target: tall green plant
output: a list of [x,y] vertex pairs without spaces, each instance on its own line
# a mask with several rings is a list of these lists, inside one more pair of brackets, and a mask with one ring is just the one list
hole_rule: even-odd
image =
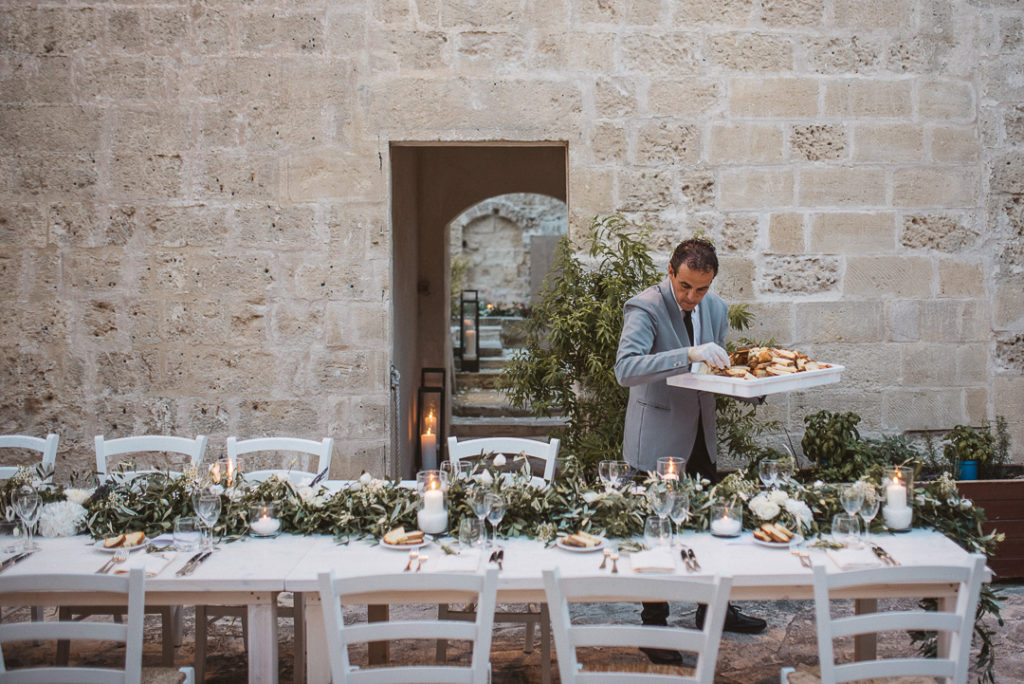
[[526,341],[523,350],[515,354],[498,383],[514,406],[531,409],[536,416],[559,410],[569,420],[562,437],[564,451],[588,466],[602,459],[620,458],[628,389],[619,385],[613,372],[622,324],[624,302],[645,288],[658,282],[663,275],[650,257],[646,241],[650,234],[648,228],[632,228],[621,215],[594,219],[586,240],[586,264],[565,237],[559,244],[552,269],[545,280],[536,305],[525,325]]

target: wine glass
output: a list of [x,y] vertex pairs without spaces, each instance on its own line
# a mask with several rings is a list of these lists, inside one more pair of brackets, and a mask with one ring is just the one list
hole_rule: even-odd
[[847,514],[851,516],[856,516],[860,511],[864,496],[862,488],[858,482],[843,484],[840,493],[840,501]]
[[[689,515],[690,499],[687,491],[681,486],[677,485],[672,505],[669,512],[669,516],[675,525],[675,536],[678,536],[684,521],[688,519]],[[675,545],[675,539],[673,539],[673,545]]]
[[482,526],[485,526],[485,522],[488,512],[487,496],[489,492],[488,488],[478,485],[472,488],[469,494],[468,499],[469,504],[474,513],[479,520]]
[[645,543],[648,549],[653,549],[660,546],[666,545],[666,540],[671,539],[671,528],[668,520],[658,516],[649,516],[645,519],[644,530]]
[[864,482],[862,486],[863,500],[859,512],[865,523],[864,532],[864,537],[867,541],[870,536],[870,524],[878,512],[880,504],[880,498],[878,490],[874,485]]
[[860,518],[855,514],[848,514],[838,513],[833,517],[832,526],[832,534],[836,541],[847,547],[855,548],[859,546],[860,529]]
[[203,544],[204,549],[210,549],[213,545],[213,528],[220,514],[222,504],[220,495],[208,489],[202,489],[193,494],[193,503],[196,514],[206,529]]
[[33,541],[33,529],[39,516],[41,499],[37,491],[29,485],[22,485],[11,494],[11,503],[16,513],[21,520],[26,533],[25,551],[34,551],[39,549],[38,545]]
[[492,524],[493,534],[493,547],[499,547],[498,540],[498,527],[506,512],[506,504],[505,500],[501,494],[494,492],[489,492],[486,497],[487,519]]
[[601,460],[598,465],[598,476],[604,487],[606,492],[610,491],[612,487],[612,476],[611,472],[613,461],[607,460]]
[[777,460],[777,482],[784,486],[788,486],[791,482],[795,471],[795,458],[791,456],[787,456]]
[[618,490],[622,485],[629,471],[629,466],[627,462],[618,460],[608,461],[608,475],[612,488]]
[[778,461],[774,459],[762,459],[758,465],[758,476],[766,488],[774,488],[778,477]]
[[648,488],[646,493],[647,499],[652,510],[661,520],[666,520],[672,508],[675,497],[675,491],[669,482],[663,481],[658,481],[651,484]]

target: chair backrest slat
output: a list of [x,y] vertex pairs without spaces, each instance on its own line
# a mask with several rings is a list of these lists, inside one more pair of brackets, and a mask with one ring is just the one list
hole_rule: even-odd
[[238,440],[235,436],[227,437],[226,446],[227,457],[236,460],[240,456],[262,452],[292,452],[310,455],[316,458],[315,470],[305,470],[293,468],[287,463],[281,464],[288,467],[276,468],[262,468],[242,471],[245,478],[251,481],[262,481],[273,475],[298,483],[311,479],[326,470],[329,477],[333,451],[333,438],[327,437],[320,441],[289,437],[264,437],[245,440]]
[[482,438],[459,441],[454,436],[448,438],[448,451],[449,459],[456,463],[464,459],[471,459],[487,453],[493,453],[511,456],[521,454],[544,461],[543,479],[550,482],[554,476],[560,442],[558,438],[552,438],[547,442],[531,439],[507,437]]
[[109,474],[110,456],[134,453],[159,452],[182,454],[188,457],[188,465],[198,466],[204,456],[208,438],[203,435],[191,438],[157,435],[143,435],[112,439],[107,439],[98,434],[94,439],[96,459],[97,473],[101,477]]
[[[59,442],[59,435],[51,433],[45,438],[23,435],[0,435],[0,449],[5,448],[21,449],[39,452],[42,471],[47,474],[46,481],[50,481],[55,467],[56,456]],[[0,465],[0,479],[8,479],[14,476],[18,469],[18,465]]]

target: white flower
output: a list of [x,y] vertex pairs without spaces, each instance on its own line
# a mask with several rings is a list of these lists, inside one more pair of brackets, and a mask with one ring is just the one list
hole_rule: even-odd
[[479,483],[485,486],[489,486],[493,483],[493,479],[489,472],[484,471],[474,476],[474,479]]
[[785,503],[785,510],[797,520],[802,526],[806,527],[810,525],[814,519],[811,511],[807,504],[802,501],[794,499],[788,499]]
[[973,504],[972,500],[968,499],[963,499],[960,503],[960,507],[964,510],[968,510],[972,508]]
[[787,493],[780,489],[770,491],[769,496],[769,500],[779,505],[783,505],[789,497]]
[[770,498],[764,494],[759,494],[752,499],[748,505],[751,511],[759,518],[763,520],[770,520],[777,516],[781,511],[778,504],[770,500]]
[[371,475],[367,472],[363,472],[358,479],[359,483],[363,485],[369,485],[372,479]]
[[218,496],[222,495],[224,492],[224,486],[217,484],[209,486],[208,491],[212,494]]
[[87,514],[86,509],[76,503],[69,501],[46,503],[40,511],[39,520],[39,535],[46,537],[56,537],[73,536],[77,534],[80,525],[84,520]]
[[816,480],[811,486],[815,489],[820,489],[824,486],[824,482],[821,480]]
[[498,453],[493,460],[493,465],[496,467],[503,467],[506,463],[506,457],[502,454]]
[[80,505],[82,505],[91,497],[94,490],[90,489],[74,488],[65,488],[64,493],[67,501]]
[[[245,495],[244,491],[238,488],[233,487],[226,492],[228,499],[232,501],[237,501]],[[254,486],[251,490],[255,489]]]
[[694,484],[694,490],[698,492],[703,491],[703,486],[702,482],[704,481],[700,481]]
[[601,496],[598,492],[594,491],[587,491],[583,493],[583,498],[586,503],[590,504],[597,500]]

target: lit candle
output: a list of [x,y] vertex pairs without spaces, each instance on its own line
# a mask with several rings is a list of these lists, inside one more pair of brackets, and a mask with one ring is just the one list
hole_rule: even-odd
[[263,515],[251,524],[252,531],[259,535],[266,536],[272,535],[278,532],[280,528],[280,521],[267,515]]
[[435,487],[427,490],[423,493],[424,501],[423,510],[429,513],[437,513],[443,511],[444,507],[444,496],[441,490]]
[[665,474],[664,477],[665,480],[671,480],[675,481],[678,480],[678,476],[676,472],[674,461],[669,461],[668,465],[668,469]]
[[907,507],[907,489],[899,479],[899,475],[897,472],[892,481],[886,488],[887,506],[891,508],[898,509]]
[[422,468],[429,470],[437,469],[437,436],[431,430],[429,426],[426,433],[420,435],[422,462]]
[[741,522],[726,515],[720,518],[713,520],[711,524],[711,530],[713,534],[720,536],[734,536],[740,533],[741,527]]
[[477,359],[477,349],[476,330],[465,330],[465,340],[466,346],[464,354],[464,358],[469,359]]

